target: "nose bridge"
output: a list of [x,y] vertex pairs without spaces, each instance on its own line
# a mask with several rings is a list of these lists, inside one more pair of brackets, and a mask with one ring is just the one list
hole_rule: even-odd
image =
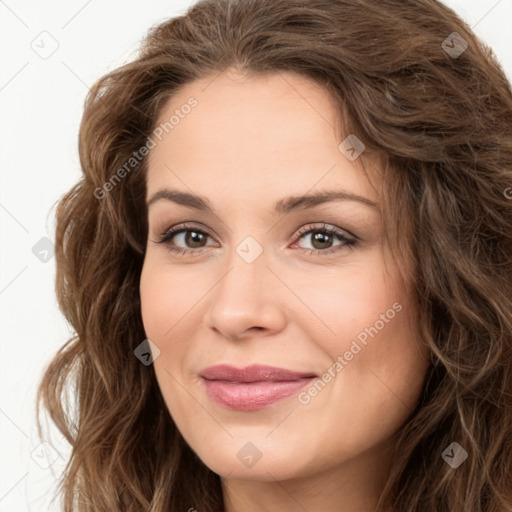
[[226,258],[225,264],[228,273],[219,285],[218,293],[223,293],[228,292],[229,296],[235,299],[238,294],[243,298],[247,297],[248,293],[261,295],[265,291],[264,283],[267,283],[269,271],[267,267],[268,261],[268,253],[264,251],[263,246],[254,236],[247,235],[237,244],[233,246]]
[[252,237],[246,237],[233,250],[226,260],[226,266],[227,272],[212,291],[212,298],[208,312],[206,316],[208,325],[215,328],[226,336],[233,337],[239,337],[245,330],[255,327],[271,329],[279,329],[284,319],[271,279],[275,278],[267,267],[268,259],[263,247]]
[[215,295],[218,302],[222,301],[225,306],[229,306],[234,311],[237,307],[242,311],[254,310],[257,306],[259,301],[263,299],[265,294],[265,287],[268,286],[268,274],[270,273],[267,267],[267,259],[261,247],[261,252],[256,255],[256,248],[254,242],[242,241],[231,253],[226,262],[226,266],[228,272],[218,285]]

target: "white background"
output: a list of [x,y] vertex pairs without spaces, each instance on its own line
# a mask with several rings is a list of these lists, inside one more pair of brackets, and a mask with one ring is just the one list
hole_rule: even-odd
[[[140,41],[152,25],[184,12],[194,2],[153,0],[139,4],[114,0],[100,4],[99,0],[55,0],[47,2],[0,0],[0,32],[1,52],[0,83],[0,133],[1,155],[0,221],[1,231],[0,291],[1,322],[0,445],[1,476],[0,483],[0,512],[59,511],[58,503],[51,505],[47,492],[54,489],[59,473],[65,465],[68,450],[54,427],[50,441],[62,454],[50,451],[47,456],[58,455],[48,469],[39,466],[45,462],[35,428],[35,390],[44,367],[54,353],[69,338],[70,330],[59,312],[54,294],[55,261],[50,252],[46,263],[38,259],[31,249],[44,237],[54,238],[54,204],[80,177],[77,149],[77,137],[84,99],[89,86],[102,75],[134,57]],[[511,81],[512,77],[512,35],[509,22],[512,18],[512,0],[445,0],[446,4],[454,9],[495,52]],[[53,45],[58,47],[49,58],[41,58],[36,52],[48,51]]]

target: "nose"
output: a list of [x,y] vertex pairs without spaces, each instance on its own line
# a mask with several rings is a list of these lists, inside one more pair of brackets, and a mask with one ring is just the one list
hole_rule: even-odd
[[229,261],[229,267],[224,276],[212,290],[212,298],[205,316],[205,325],[227,339],[236,340],[257,336],[266,336],[270,334],[280,332],[286,324],[286,318],[283,301],[284,295],[278,291],[281,284],[271,270],[267,266],[267,261],[263,254],[251,263],[247,263],[235,253]]

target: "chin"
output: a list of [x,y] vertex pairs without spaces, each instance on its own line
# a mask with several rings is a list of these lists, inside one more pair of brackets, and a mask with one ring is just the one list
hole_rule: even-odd
[[210,445],[195,451],[205,465],[214,472],[222,477],[237,478],[245,480],[272,481],[276,480],[281,481],[306,476],[322,468],[316,468],[310,457],[304,458],[304,454],[297,448],[297,444],[292,442],[288,445],[281,443],[277,444],[264,437],[253,437],[247,436],[243,438],[231,438],[222,443],[216,441],[214,450]]

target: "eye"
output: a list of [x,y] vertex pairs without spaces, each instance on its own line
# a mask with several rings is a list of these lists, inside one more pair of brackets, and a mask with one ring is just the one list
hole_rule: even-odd
[[[356,245],[358,241],[356,237],[334,226],[324,224],[320,226],[307,226],[301,229],[297,234],[299,241],[310,238],[312,249],[304,248],[310,254],[321,254],[332,253]],[[333,245],[337,238],[339,244]]]
[[[192,252],[197,252],[197,249],[204,248],[207,238],[212,238],[207,232],[194,225],[184,223],[169,229],[153,242],[157,243],[166,244],[168,249],[174,252],[181,254]],[[173,245],[171,243],[176,244],[181,244],[181,247]]]
[[[309,236],[313,248],[310,249],[299,246],[309,254],[323,255],[335,252],[357,245],[358,241],[357,237],[337,227],[323,224],[319,226],[305,226],[295,235],[295,239],[299,241],[306,240]],[[206,243],[208,238],[213,238],[208,232],[192,224],[182,223],[165,231],[154,243],[166,244],[168,249],[179,254],[194,253],[200,252],[200,250],[207,247]],[[296,246],[298,242],[296,241],[292,246]],[[339,242],[335,245],[336,240]]]

